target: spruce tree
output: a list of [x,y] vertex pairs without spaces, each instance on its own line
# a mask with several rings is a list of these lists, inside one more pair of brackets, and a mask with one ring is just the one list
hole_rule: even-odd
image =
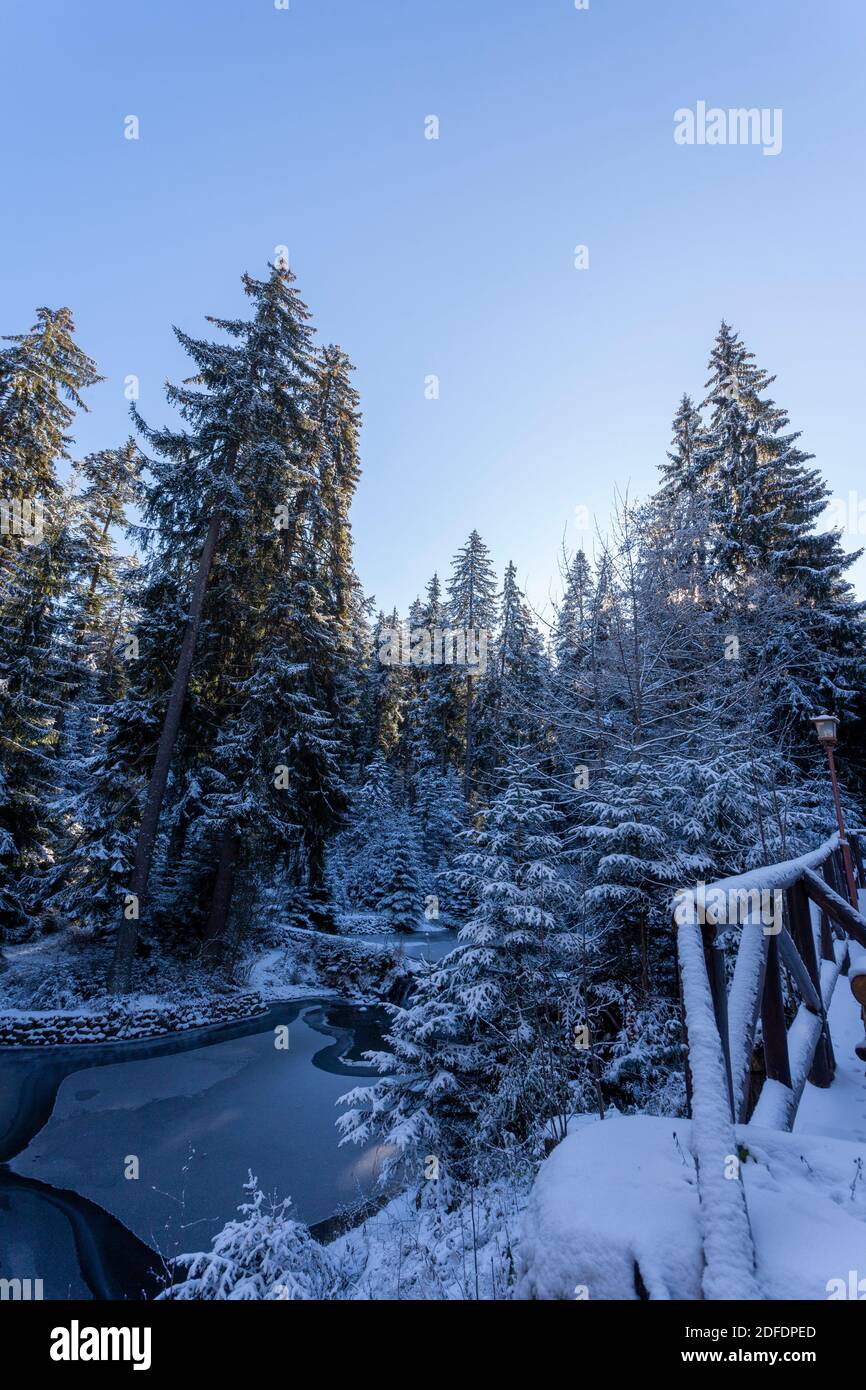
[[539,1155],[551,1126],[561,1135],[571,1109],[570,1078],[577,1064],[573,1042],[569,970],[577,946],[571,930],[574,891],[562,855],[557,814],[540,789],[527,784],[515,769],[506,788],[470,837],[471,846],[460,860],[460,875],[478,886],[480,900],[455,949],[423,976],[405,1008],[394,1008],[388,1052],[373,1055],[384,1077],[374,1085],[357,1088],[342,1099],[350,1108],[339,1122],[345,1138],[364,1143],[379,1135],[415,1173],[423,1155],[437,1155],[445,1172],[462,1181],[472,1175],[483,1152],[493,1164],[496,1154],[519,1147]]
[[[281,551],[284,563],[291,563],[291,544],[297,533],[298,501],[314,439],[309,414],[313,375],[309,314],[294,288],[292,272],[274,266],[267,282],[244,276],[244,289],[256,308],[252,320],[211,320],[231,341],[219,344],[193,339],[176,329],[177,336],[198,369],[192,383],[167,387],[167,397],[190,429],[151,428],[136,414],[138,426],[157,454],[148,463],[153,478],[143,515],[151,548],[150,585],[165,596],[187,616],[182,641],[169,644],[175,666],[143,808],[129,893],[135,913],[144,909],[161,813],[215,561],[219,559],[216,592],[210,592],[209,619],[218,627],[246,596],[230,561],[246,575],[256,571],[260,592]],[[137,917],[123,917],[111,972],[112,988],[128,990],[137,935]],[[282,545],[276,543],[277,529],[284,521]],[[144,660],[153,662],[157,651],[143,651]]]
[[76,345],[71,311],[42,308],[30,333],[9,336],[0,354],[0,499],[5,507],[0,545],[0,876],[0,932],[28,926],[32,918],[37,877],[51,865],[56,830],[48,807],[54,794],[57,728],[65,693],[62,645],[64,599],[81,556],[76,504],[72,490],[60,482],[57,465],[69,458],[71,424],[76,409],[86,409],[81,393],[99,380],[93,360]]
[[[405,714],[405,734],[416,779],[428,770],[434,769],[442,773],[458,759],[461,710],[460,672],[445,661],[445,634],[450,625],[438,575],[434,574],[427,587],[424,600],[418,603],[410,621],[417,634],[413,653],[416,663],[410,670],[410,687]],[[424,634],[421,641],[416,641],[419,630]]]
[[377,902],[377,909],[391,928],[397,931],[408,932],[415,930],[421,919],[423,904],[419,858],[415,837],[407,816],[403,814],[394,818],[383,837],[383,858],[380,896]]
[[811,456],[798,447],[799,434],[788,431],[788,415],[766,394],[775,379],[758,367],[739,336],[723,322],[712,350],[705,405],[710,417],[694,457],[693,472],[709,513],[712,580],[719,607],[747,638],[755,613],[759,618],[770,588],[786,599],[789,613],[782,632],[752,642],[752,662],[771,667],[781,655],[786,669],[781,718],[794,717],[805,740],[810,733],[809,718],[822,706],[843,714],[852,710],[866,675],[866,603],[857,601],[845,573],[858,556],[843,553],[837,530],[816,530],[830,494],[818,470],[810,465]]
[[487,786],[488,797],[501,788],[502,779],[495,774],[519,755],[530,764],[546,753],[546,713],[549,670],[543,642],[525,598],[517,583],[515,565],[509,562],[504,577],[495,639],[492,644],[486,671],[478,682],[476,752],[477,764]]
[[[453,627],[465,630],[467,647],[474,644],[479,633],[489,634],[494,625],[496,613],[496,582],[488,550],[477,530],[473,530],[465,544],[452,561],[452,575],[448,585],[449,603],[449,620]],[[468,801],[471,794],[474,757],[474,724],[475,683],[480,672],[478,668],[466,667],[461,674],[464,700],[464,793]]]
[[61,486],[57,474],[57,463],[68,458],[71,441],[68,431],[76,410],[87,410],[81,392],[101,380],[92,359],[76,344],[74,323],[70,309],[39,308],[35,325],[25,334],[7,335],[4,340],[12,345],[0,351],[0,498],[37,498],[47,505],[60,496]]
[[106,784],[106,740],[117,702],[122,700],[128,683],[119,647],[132,621],[137,565],[133,558],[118,556],[111,531],[126,526],[126,508],[140,497],[141,455],[131,438],[123,447],[90,455],[75,470],[87,483],[76,505],[80,552],[66,594],[60,651],[63,674],[63,700],[56,723],[56,791],[51,811],[63,828],[53,867],[42,885],[41,895],[47,907],[78,926],[88,926],[117,901],[123,877],[115,877],[107,897],[105,877],[122,874],[123,848],[128,847],[128,831],[120,829],[124,818],[117,789],[127,782],[112,769],[112,784]]

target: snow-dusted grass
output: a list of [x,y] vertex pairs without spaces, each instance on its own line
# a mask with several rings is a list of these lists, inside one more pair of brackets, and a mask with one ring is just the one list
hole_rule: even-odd
[[530,1173],[525,1170],[466,1191],[448,1210],[444,1202],[438,1204],[432,1191],[404,1192],[357,1228],[338,1238],[327,1248],[339,1265],[341,1286],[338,1297],[349,1300],[500,1300],[512,1297],[521,1215],[531,1183]]

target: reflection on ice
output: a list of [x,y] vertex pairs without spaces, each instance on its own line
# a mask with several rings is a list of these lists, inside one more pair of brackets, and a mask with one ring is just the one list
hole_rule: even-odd
[[[372,1074],[361,1058],[365,1048],[380,1046],[384,1011],[329,1001],[300,1001],[274,1009],[259,1024],[260,1031],[213,1041],[171,1054],[119,1060],[123,1048],[111,1049],[104,1064],[70,1072],[60,1084],[51,1118],[11,1164],[12,1174],[35,1181],[26,1195],[28,1220],[38,1247],[53,1250],[65,1286],[82,1292],[69,1231],[54,1206],[37,1196],[41,1185],[66,1190],[69,1208],[81,1196],[84,1224],[93,1202],[163,1257],[207,1247],[211,1238],[235,1213],[251,1168],[263,1192],[292,1197],[296,1216],[312,1225],[371,1195],[386,1151],[376,1144],[364,1149],[338,1145],[336,1100],[360,1073]],[[0,1244],[12,1218],[0,1195]],[[289,1048],[275,1046],[275,1028],[289,1026]],[[128,1178],[130,1155],[138,1157],[138,1178]],[[16,1193],[17,1210],[25,1199]]]

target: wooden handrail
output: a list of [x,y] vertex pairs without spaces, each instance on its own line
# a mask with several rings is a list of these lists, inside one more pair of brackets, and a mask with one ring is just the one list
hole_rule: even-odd
[[843,928],[845,932],[862,946],[866,947],[866,921],[860,913],[854,910],[846,900],[810,869],[806,869],[801,877],[805,891],[811,899]]
[[[735,1274],[741,1297],[754,1297],[753,1249],[743,1183],[730,1181],[730,1158],[736,1154],[735,1122],[791,1130],[807,1079],[821,1088],[831,1084],[836,1067],[827,1015],[838,976],[847,966],[849,937],[866,947],[866,918],[843,897],[845,881],[839,835],[835,835],[812,854],[709,884],[703,897],[695,891],[678,893],[674,915],[686,1039],[687,1073],[705,1252],[704,1293],[715,1298]],[[718,904],[720,893],[727,904],[750,905],[736,923],[741,929],[730,993],[727,987],[724,933],[707,903]],[[753,1107],[749,1085],[759,1017],[766,1077]],[[782,968],[801,1001],[790,1027],[786,1023]],[[849,833],[859,888],[866,888],[859,834]],[[754,908],[755,894],[774,894],[772,921],[763,921]],[[732,1271],[719,1223],[735,1236],[737,1269]]]

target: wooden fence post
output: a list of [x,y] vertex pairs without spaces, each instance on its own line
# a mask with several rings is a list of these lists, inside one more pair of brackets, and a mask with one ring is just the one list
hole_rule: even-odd
[[732,1121],[735,1122],[733,1088],[729,1034],[727,984],[724,951],[716,926],[703,924],[701,928],[704,954],[717,1027],[722,1046],[728,1087],[729,1103]]
[[783,1001],[777,937],[769,937],[766,967],[761,1005],[762,1034],[767,1078],[778,1081],[790,1090],[792,1086]]
[[[790,934],[822,1003],[821,1009],[822,1033],[816,1048],[812,1066],[808,1078],[811,1083],[821,1088],[829,1087],[834,1076],[836,1064],[822,995],[820,969],[817,957],[809,901],[802,884],[799,880],[786,893],[786,905]],[[826,933],[829,939],[829,926]]]
[[857,885],[860,890],[866,888],[866,871],[864,871],[864,864],[861,840],[859,834],[853,834],[849,833],[848,837],[849,843],[853,856],[857,871]]

